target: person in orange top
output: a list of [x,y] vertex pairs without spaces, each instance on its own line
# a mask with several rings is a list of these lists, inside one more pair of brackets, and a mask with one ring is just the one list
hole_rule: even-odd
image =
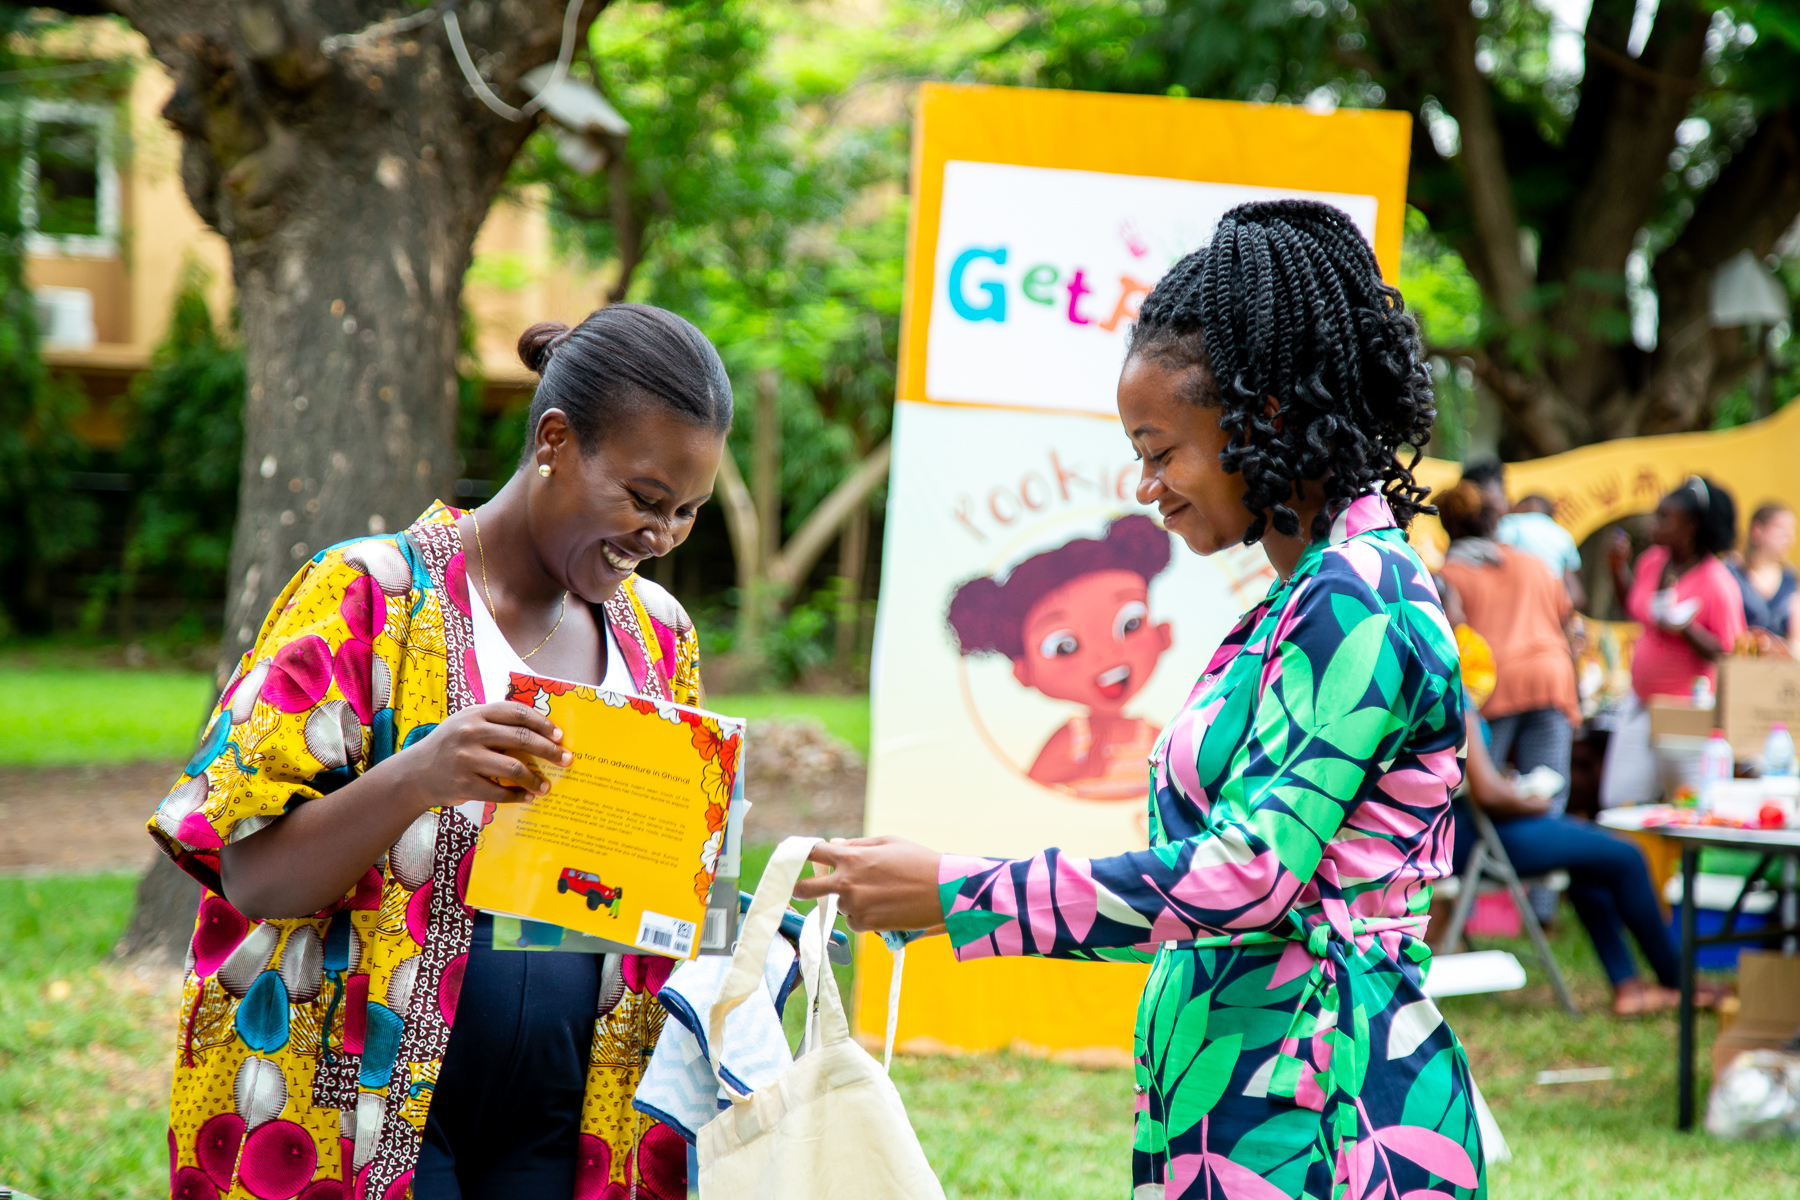
[[[1492,730],[1491,754],[1498,764],[1512,757],[1523,774],[1543,764],[1569,778],[1573,726],[1580,722],[1576,681],[1565,630],[1572,608],[1566,588],[1537,557],[1492,540],[1501,513],[1490,497],[1474,484],[1464,481],[1435,498],[1444,530],[1452,538],[1441,575],[1457,591],[1470,626],[1491,644],[1496,670],[1494,691],[1480,710]],[[1551,800],[1551,813],[1560,815],[1567,802],[1567,786]]]

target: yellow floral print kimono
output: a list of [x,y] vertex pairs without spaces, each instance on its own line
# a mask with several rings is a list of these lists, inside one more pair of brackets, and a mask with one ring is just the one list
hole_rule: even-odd
[[[451,807],[422,814],[348,895],[310,918],[250,921],[220,894],[219,851],[298,805],[341,787],[370,766],[421,739],[450,714],[485,700],[476,661],[464,556],[453,523],[461,512],[438,503],[403,533],[353,541],[319,553],[289,583],[220,698],[200,748],[148,826],[161,848],[206,886],[189,955],[180,1017],[169,1134],[171,1194],[179,1200],[406,1200],[439,1065],[452,1029],[474,921],[462,900],[477,828]],[[669,964],[622,955],[602,993],[587,1079],[576,1195],[584,1200],[623,1196],[631,1174],[641,1196],[677,1194],[686,1151],[678,1136],[631,1110],[631,1098],[664,1016],[653,996]],[[685,612],[661,587],[631,577],[604,609],[637,687],[643,694],[699,703],[696,638]]]

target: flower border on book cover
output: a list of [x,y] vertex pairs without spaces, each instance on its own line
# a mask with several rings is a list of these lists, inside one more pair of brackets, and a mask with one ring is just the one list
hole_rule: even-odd
[[718,720],[661,700],[602,691],[587,685],[513,673],[506,698],[548,715],[550,696],[572,695],[585,700],[598,700],[613,707],[627,706],[646,715],[657,715],[674,723],[692,726],[691,744],[703,761],[701,783],[709,802],[706,812],[708,837],[700,853],[700,869],[694,877],[695,894],[704,904],[710,890],[722,846],[729,804],[740,762],[743,732],[725,733]]

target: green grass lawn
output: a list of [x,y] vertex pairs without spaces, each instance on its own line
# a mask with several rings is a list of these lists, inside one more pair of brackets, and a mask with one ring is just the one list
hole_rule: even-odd
[[189,754],[213,691],[207,676],[198,673],[139,670],[0,668],[0,766],[56,766],[182,759]]
[[[1495,1197],[1556,1197],[1571,1200],[1683,1200],[1718,1197],[1747,1200],[1793,1196],[1800,1191],[1800,1149],[1794,1142],[1722,1143],[1702,1133],[1681,1134],[1674,1130],[1676,1089],[1675,1016],[1620,1020],[1608,1015],[1610,996],[1593,950],[1565,904],[1552,941],[1584,1014],[1572,1019],[1561,1011],[1526,941],[1482,943],[1482,948],[1509,948],[1527,967],[1531,982],[1521,992],[1444,999],[1441,1010],[1469,1050],[1474,1074],[1512,1148],[1514,1160],[1489,1172]],[[1616,1077],[1609,1082],[1541,1086],[1533,1082],[1538,1071],[1574,1067],[1612,1067]],[[1702,1013],[1697,1030],[1700,1112],[1710,1083],[1710,1048],[1717,1029],[1716,1017]]]
[[[0,766],[54,766],[121,763],[142,760],[176,760],[188,756],[213,690],[206,675],[192,672],[114,669],[86,666],[7,666],[0,666]],[[753,720],[776,716],[811,716],[867,757],[870,739],[869,703],[866,696],[771,693],[707,698],[714,710]]]
[[167,1073],[178,995],[154,991],[131,974],[102,964],[131,908],[135,879],[128,875],[0,880],[0,1183],[48,1200],[130,1200],[167,1194]]
[[[748,718],[753,724],[758,718],[779,717],[810,717],[816,719],[834,736],[848,743],[867,759],[870,749],[870,703],[867,694],[844,695],[801,693],[759,693],[740,695],[708,695],[706,702],[708,709],[727,715]],[[754,723],[750,734],[754,738]]]
[[[132,903],[129,876],[0,879],[0,1182],[50,1200],[134,1200],[166,1194],[164,1095],[174,1027],[173,995],[156,993],[103,960]],[[1513,1149],[1513,1161],[1490,1172],[1490,1194],[1497,1198],[1591,1200],[1785,1200],[1800,1191],[1800,1148],[1791,1142],[1733,1145],[1674,1131],[1674,1018],[1620,1021],[1605,1014],[1606,990],[1595,958],[1566,911],[1554,941],[1586,1014],[1570,1019],[1557,1008],[1524,943],[1503,943],[1527,964],[1532,982],[1519,993],[1446,999],[1442,1009],[1470,1050],[1476,1075]],[[1124,1070],[1089,1070],[1011,1055],[896,1059],[893,1073],[928,1155],[952,1199],[1119,1200],[1128,1177],[1132,1077]],[[1538,1087],[1532,1080],[1540,1069],[1612,1066],[1613,1082]],[[760,874],[768,847],[747,853],[750,881]],[[1706,1016],[1699,1027],[1702,1064],[1716,1025]]]

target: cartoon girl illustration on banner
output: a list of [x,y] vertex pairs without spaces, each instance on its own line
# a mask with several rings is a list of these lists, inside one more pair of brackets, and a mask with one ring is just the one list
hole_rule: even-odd
[[963,656],[995,652],[1010,658],[1016,682],[1051,698],[1081,705],[1085,710],[1057,729],[1043,745],[1027,773],[1033,781],[1086,800],[1142,800],[1147,789],[1147,757],[1159,731],[1155,723],[1125,714],[1124,708],[1144,686],[1173,640],[1169,623],[1152,624],[1148,606],[1149,583],[1170,564],[1170,536],[1146,515],[1129,515],[1112,521],[1101,538],[1077,538],[1020,562],[1003,578],[981,576],[956,588],[947,617]]

